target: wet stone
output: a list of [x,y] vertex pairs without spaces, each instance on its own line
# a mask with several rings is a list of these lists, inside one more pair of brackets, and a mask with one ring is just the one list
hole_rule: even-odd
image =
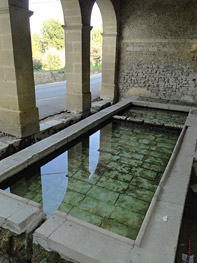
[[155,179],[157,175],[157,173],[156,172],[151,170],[149,167],[151,167],[151,165],[147,165],[147,167],[144,167],[149,169],[138,168],[134,168],[132,169],[132,173],[133,175],[141,177],[146,179],[155,180]]
[[139,229],[143,221],[144,217],[143,215],[139,214],[127,209],[120,207],[115,207],[112,214],[111,214],[110,218],[115,220],[121,223],[126,225],[131,226],[136,229]]
[[126,192],[127,195],[131,196],[140,200],[146,201],[147,202],[151,202],[152,199],[154,195],[154,192],[148,190],[137,186],[135,185],[129,185],[129,187],[127,191]]
[[71,204],[68,204],[63,202],[64,203],[60,203],[62,204],[58,207],[59,212],[60,211],[68,214],[73,207]]
[[175,146],[167,143],[160,143],[158,144],[157,145],[158,148],[163,148],[161,149],[166,148],[172,151],[174,147]]
[[133,211],[143,215],[145,215],[147,210],[149,206],[149,203],[146,202],[132,197],[127,195],[125,195],[121,194],[117,202],[116,203],[117,206],[121,207],[126,208]]
[[146,178],[141,178],[136,176],[136,177],[133,178],[131,182],[132,185],[136,185],[148,190],[155,192],[157,188],[157,186],[156,182],[150,180],[144,179]]
[[129,173],[130,171],[129,167],[125,165],[121,165],[117,162],[110,162],[107,166],[106,168],[109,169],[115,170],[120,172],[121,173]]
[[116,193],[112,191],[106,190],[105,188],[97,186],[94,186],[88,191],[87,196],[88,196],[93,198],[110,204],[114,204],[116,201],[119,195],[119,193]]
[[119,173],[118,178],[119,181],[126,182],[128,183],[131,182],[132,178],[133,178],[133,174],[129,173],[128,174],[124,173]]
[[140,139],[139,142],[141,144],[150,144],[152,142],[150,140],[144,139]]
[[149,169],[156,172],[163,172],[164,171],[164,167],[152,164],[146,163],[144,163],[143,166],[143,168]]
[[141,160],[143,159],[144,155],[136,153],[135,153],[128,151],[129,152],[124,152],[120,153],[120,156],[124,158],[138,160],[142,161]]
[[138,167],[142,165],[142,162],[141,161],[128,158],[121,157],[119,161],[121,163],[126,164],[128,167],[132,168],[134,165],[134,167]]
[[68,185],[68,189],[75,191],[82,194],[86,194],[88,190],[93,186],[89,184],[81,181],[79,180],[75,180],[71,178],[70,180],[69,178]]
[[102,228],[110,231],[125,237],[128,235],[128,227],[114,220],[110,219],[104,219],[101,226]]
[[97,183],[100,178],[100,176],[96,174],[92,174],[94,175],[90,177],[91,173],[90,173],[88,169],[88,171],[86,170],[78,170],[73,176],[73,178],[78,179],[82,181],[87,182],[89,184],[93,185]]
[[67,203],[71,205],[78,206],[80,203],[85,197],[85,195],[83,194],[81,194],[77,192],[69,190],[67,190],[67,192],[62,202],[65,203]]
[[152,157],[159,158],[169,159],[169,154],[165,154],[160,152],[154,151],[149,151],[147,155]]
[[80,207],[76,207],[72,209],[69,214],[70,215],[79,219],[87,222],[97,226],[100,226],[102,221],[102,217],[99,216],[95,214],[89,213],[88,211],[78,208]]
[[110,179],[112,178],[104,177],[105,176],[101,177],[97,184],[97,186],[100,186],[110,190],[113,191],[120,193],[125,192],[125,191],[128,187],[129,184],[127,183],[116,180]]
[[146,157],[148,156],[145,156],[144,161],[148,163],[158,165],[164,167],[166,167],[167,163],[167,161],[159,158],[155,158],[150,156]]
[[111,214],[114,209],[114,206],[98,200],[88,197],[86,197],[81,203],[79,207],[80,208],[85,210],[89,212],[103,217],[107,217],[108,218]]

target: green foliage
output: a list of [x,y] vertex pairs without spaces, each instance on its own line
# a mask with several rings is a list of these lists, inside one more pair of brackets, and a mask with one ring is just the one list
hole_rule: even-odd
[[45,54],[42,59],[42,68],[45,70],[56,70],[62,68],[64,63],[60,55],[56,51],[52,49],[45,53]]
[[101,27],[93,29],[92,32],[92,46],[102,46],[102,36],[103,28],[101,25]]
[[34,59],[33,62],[33,66],[34,70],[38,70],[37,71],[42,69],[42,64],[40,60],[38,59]]
[[41,260],[40,263],[47,263],[47,259],[45,258]]
[[64,31],[62,27],[61,28],[61,23],[59,20],[49,19],[50,20],[45,20],[41,29],[42,40],[43,44],[45,50],[48,50],[50,48],[55,48],[58,50],[63,50],[64,48]]
[[40,35],[37,33],[35,33],[31,35],[32,47],[33,59],[37,59],[41,57],[43,52],[44,52],[44,49],[42,41]]
[[91,69],[100,69],[102,65],[102,31],[103,31],[102,27],[98,27],[100,28],[93,29],[92,32],[91,50]]

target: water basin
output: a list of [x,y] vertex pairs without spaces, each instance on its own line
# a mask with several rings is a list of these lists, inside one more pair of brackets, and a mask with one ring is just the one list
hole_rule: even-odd
[[7,191],[42,204],[44,212],[48,218],[53,214],[56,209],[87,222],[120,235],[135,240],[154,194],[167,164],[179,135],[179,131],[124,122],[114,121],[94,133],[63,152],[59,155],[55,154],[55,157],[50,157],[50,161],[43,165],[33,165],[0,186]]

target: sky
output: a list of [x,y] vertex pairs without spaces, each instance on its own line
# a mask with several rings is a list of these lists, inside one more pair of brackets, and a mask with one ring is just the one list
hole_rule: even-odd
[[[64,25],[63,18],[63,14],[62,7],[60,1],[61,0],[29,0],[29,9],[34,12],[34,13],[30,19],[31,34],[32,33],[39,33],[41,28],[44,21],[45,20],[53,18],[54,19],[59,19]],[[95,4],[93,8],[91,20],[91,25],[94,27],[98,27],[102,25],[102,18],[97,4]],[[47,9],[46,7],[47,4]]]

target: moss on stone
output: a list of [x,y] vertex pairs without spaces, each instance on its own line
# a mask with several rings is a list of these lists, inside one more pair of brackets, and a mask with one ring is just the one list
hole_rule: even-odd
[[31,262],[32,250],[32,236],[30,233],[29,235],[25,234],[17,235],[13,233],[8,230],[0,228],[0,249],[2,253],[11,258],[13,258],[14,257],[16,262],[23,263],[29,263]]
[[31,263],[74,263],[74,261],[69,260],[61,258],[57,253],[50,251],[48,251],[44,249],[39,245],[35,244],[33,244],[33,254]]

